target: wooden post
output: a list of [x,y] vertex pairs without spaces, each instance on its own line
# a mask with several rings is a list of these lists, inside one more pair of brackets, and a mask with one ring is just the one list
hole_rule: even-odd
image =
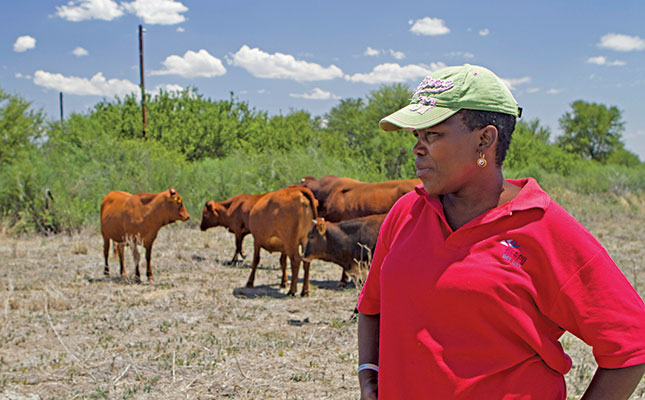
[[147,129],[147,116],[145,102],[145,91],[144,74],[143,51],[143,33],[144,29],[142,25],[139,25],[139,49],[140,67],[141,105],[142,109],[143,131],[143,138],[146,139]]
[[61,125],[63,124],[64,120],[63,100],[63,92],[59,92],[59,96],[60,112],[60,119]]

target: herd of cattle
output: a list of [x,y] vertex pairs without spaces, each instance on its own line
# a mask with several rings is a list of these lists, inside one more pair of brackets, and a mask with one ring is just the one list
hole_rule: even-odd
[[[357,260],[366,260],[374,249],[380,227],[388,211],[399,198],[422,182],[418,179],[398,180],[375,183],[362,182],[349,178],[328,175],[321,178],[304,177],[300,184],[262,194],[240,194],[221,202],[209,201],[204,206],[200,228],[204,231],[212,227],[223,226],[235,235],[236,248],[231,263],[246,257],[242,247],[243,238],[250,233],[255,241],[252,268],[246,287],[253,287],[261,249],[281,253],[280,262],[282,273],[281,288],[287,288],[286,262],[288,257],[291,265],[291,283],[288,295],[296,295],[300,264],[303,263],[304,275],[301,296],[309,295],[309,263],[316,258],[335,263],[343,267],[340,285],[347,284],[348,274],[356,274]],[[152,282],[153,276],[150,262],[152,245],[160,228],[178,220],[185,221],[190,218],[181,198],[174,188],[158,193],[144,193],[132,194],[120,191],[112,191],[103,198],[100,211],[101,231],[104,241],[105,275],[109,275],[108,259],[111,240],[114,244],[114,252],[118,255],[122,276],[126,275],[124,264],[124,246],[129,245],[132,250],[135,266],[135,279],[140,281],[138,245],[143,245],[146,251],[147,279]]]

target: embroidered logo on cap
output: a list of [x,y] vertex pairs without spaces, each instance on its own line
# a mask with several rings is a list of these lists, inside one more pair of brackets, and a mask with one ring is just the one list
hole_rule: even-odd
[[418,86],[410,102],[416,106],[410,108],[411,111],[415,111],[423,115],[428,109],[436,106],[437,98],[429,96],[434,94],[435,95],[444,92],[453,88],[454,84],[453,80],[446,80],[436,79],[436,80],[429,76],[427,76]]

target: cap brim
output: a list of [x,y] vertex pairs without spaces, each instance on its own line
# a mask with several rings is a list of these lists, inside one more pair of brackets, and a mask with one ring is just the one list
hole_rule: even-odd
[[[429,107],[422,113],[415,109],[419,106],[416,104],[411,104],[382,119],[379,124],[382,131],[394,131],[400,129],[415,130],[427,128],[438,124],[444,121],[456,113],[460,109],[455,109],[440,107]],[[420,109],[423,110],[425,106]]]

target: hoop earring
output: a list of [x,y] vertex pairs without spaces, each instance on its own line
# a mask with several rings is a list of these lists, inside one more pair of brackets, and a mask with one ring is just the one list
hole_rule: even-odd
[[486,162],[485,155],[482,153],[480,153],[480,157],[481,158],[477,159],[477,165],[482,168],[486,166],[487,164],[487,160]]

